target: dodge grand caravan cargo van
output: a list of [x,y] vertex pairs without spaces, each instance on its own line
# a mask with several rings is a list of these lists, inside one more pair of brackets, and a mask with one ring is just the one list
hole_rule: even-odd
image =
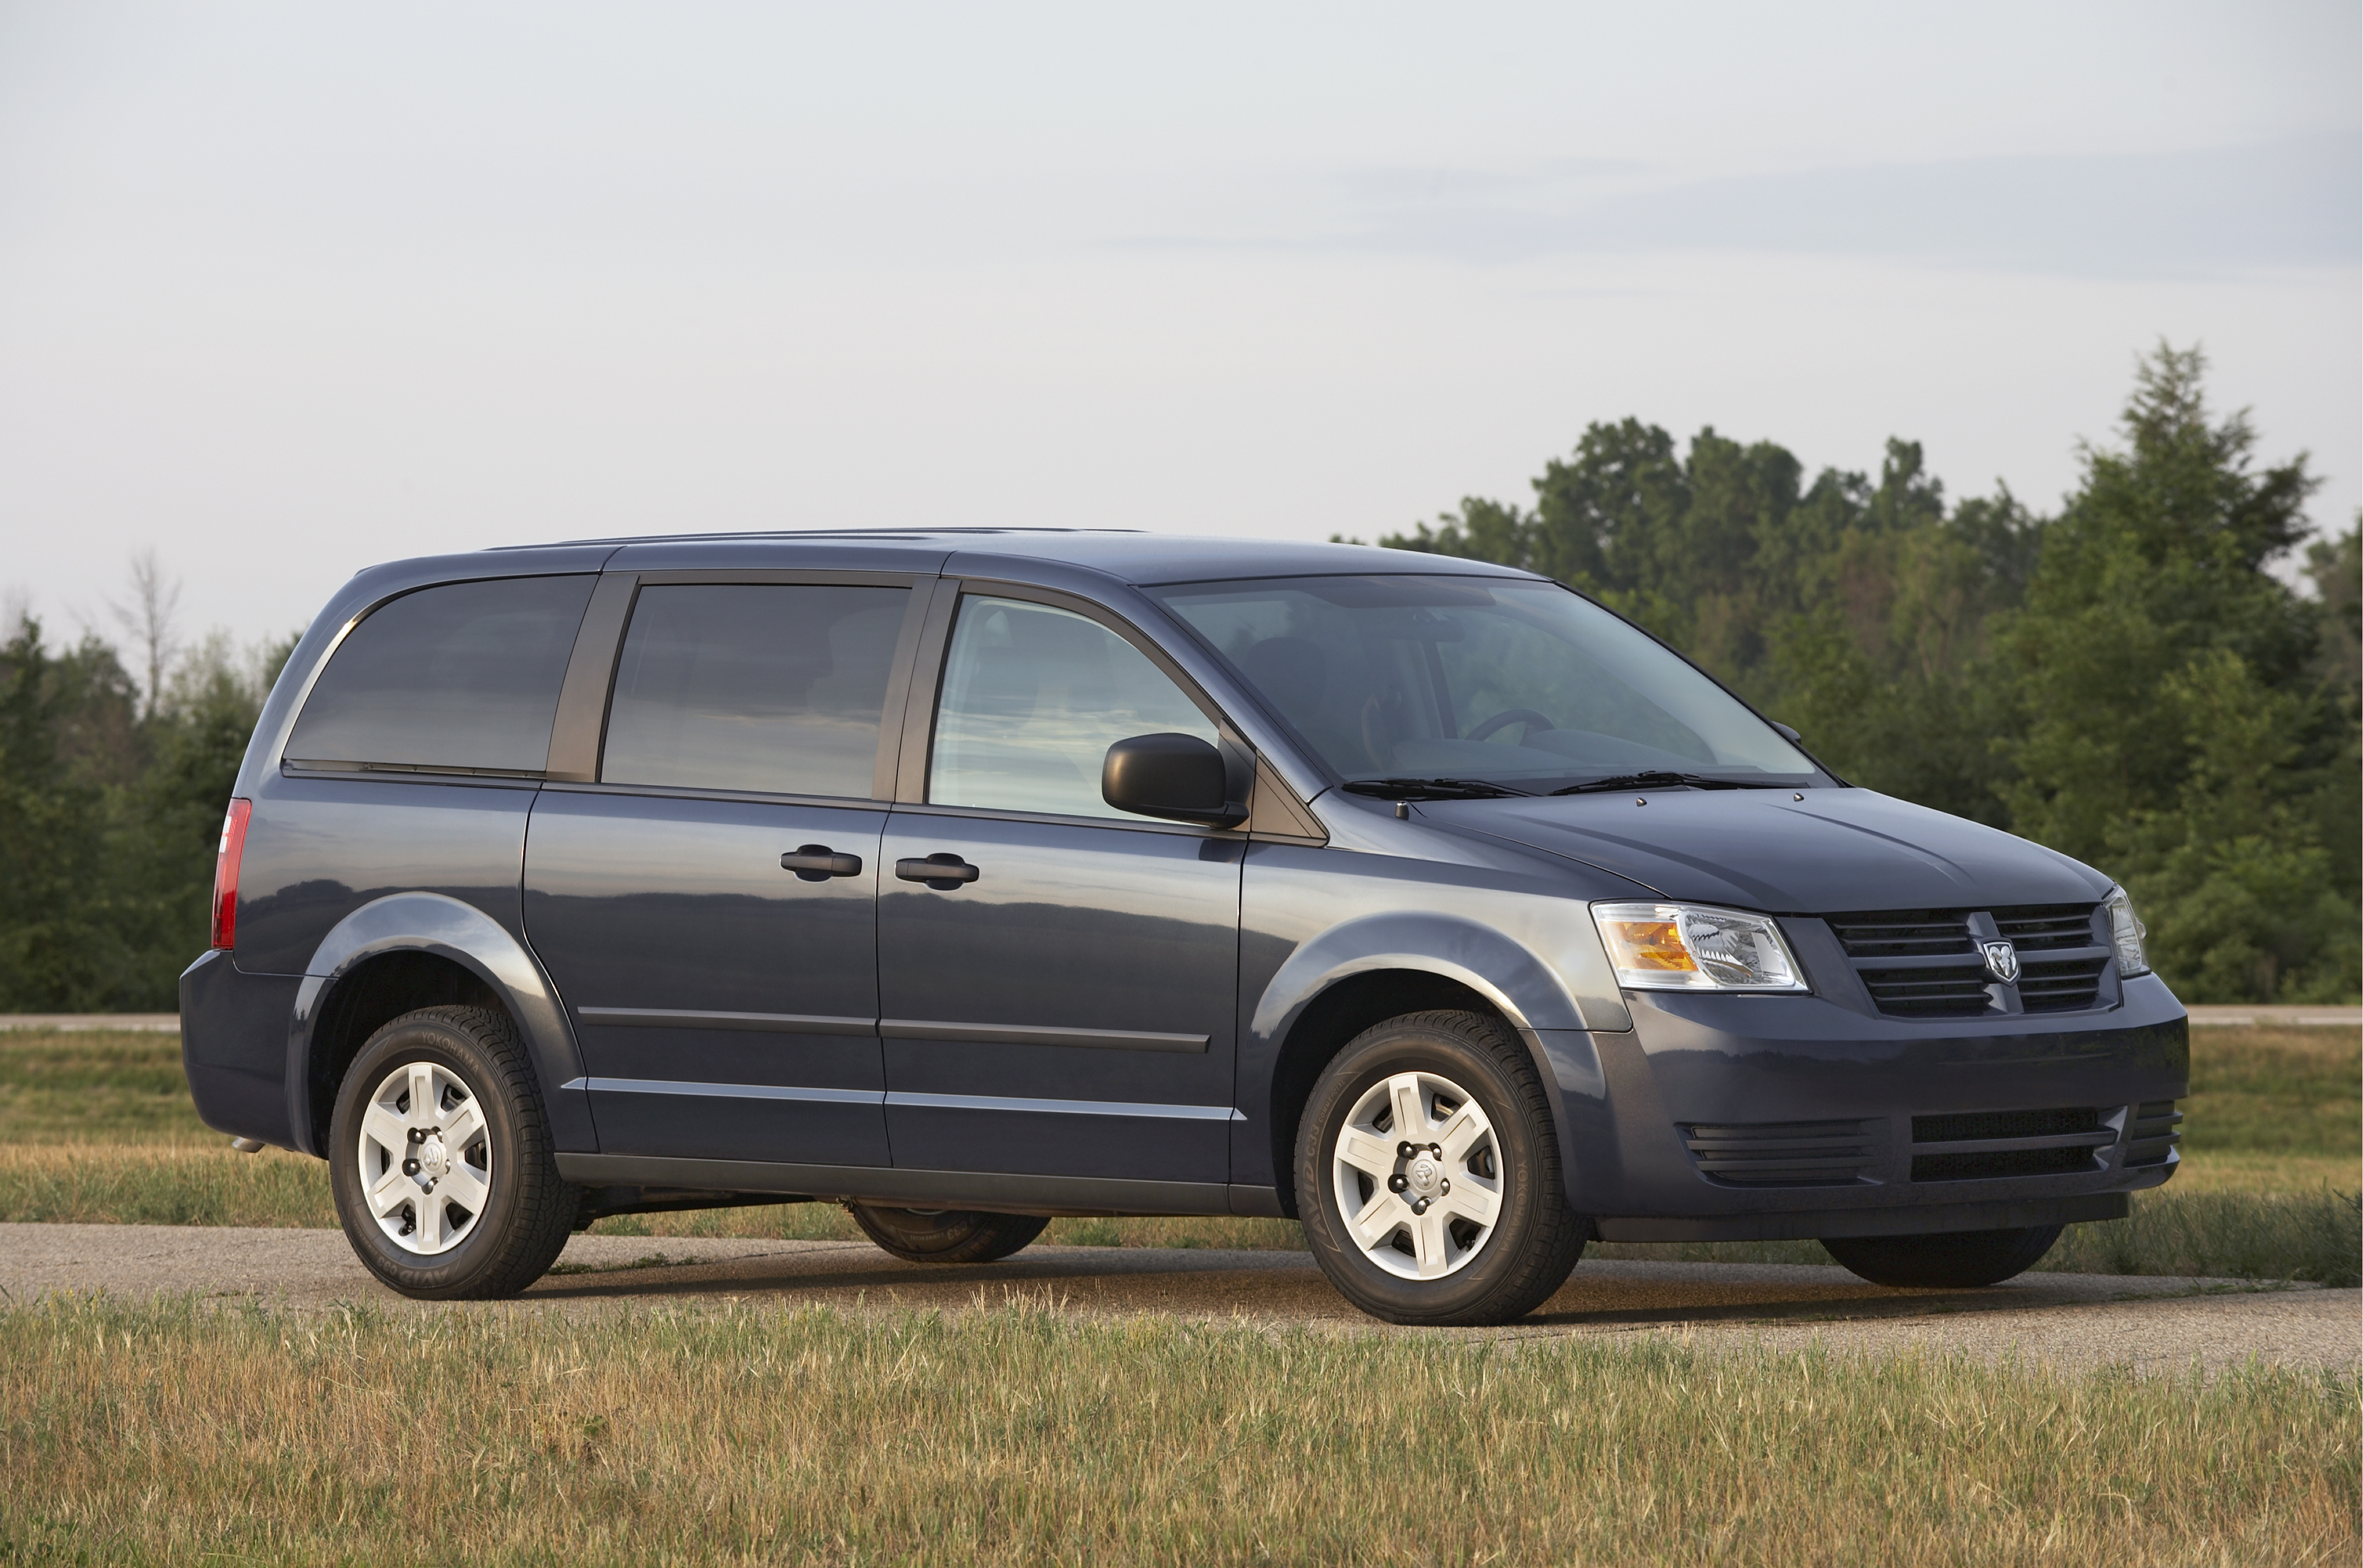
[[1847,785],[1697,668],[1593,602],[1529,573],[1397,551],[1117,534],[950,530],[652,538],[415,559],[362,572],[320,613],[278,680],[246,755],[221,840],[213,946],[181,979],[186,1072],[205,1119],[239,1140],[323,1156],[355,1252],[392,1288],[423,1297],[514,1294],[545,1272],[571,1231],[605,1214],[767,1201],[840,1201],[889,1253],[951,1264],[1007,1256],[1060,1213],[1293,1215],[1329,1279],[1369,1313],[1400,1323],[1495,1323],[1532,1310],[1562,1283],[1588,1241],[1816,1237],[1858,1275],[1886,1285],[1989,1285],[2030,1266],[2069,1221],[2110,1220],[2173,1172],[2189,1054],[2184,1010],[2145,964],[2140,922],[2108,877],[2023,839]]

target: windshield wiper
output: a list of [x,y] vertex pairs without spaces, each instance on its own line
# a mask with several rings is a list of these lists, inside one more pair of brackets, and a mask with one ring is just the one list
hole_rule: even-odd
[[1532,792],[1481,780],[1444,778],[1387,778],[1348,781],[1341,788],[1348,792],[1392,800],[1450,800],[1524,797]]
[[1789,787],[1773,781],[1747,780],[1705,776],[1691,773],[1661,770],[1603,778],[1554,790],[1548,793],[1557,796],[1648,788],[1681,786],[1701,789],[1774,789]]

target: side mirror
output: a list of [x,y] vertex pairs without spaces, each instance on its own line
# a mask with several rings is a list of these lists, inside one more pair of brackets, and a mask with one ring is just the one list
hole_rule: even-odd
[[1226,760],[1218,748],[1197,737],[1176,733],[1160,733],[1126,738],[1108,747],[1103,767],[1102,793],[1106,804],[1127,812],[1211,826],[1231,827],[1245,820],[1248,812],[1232,801]]

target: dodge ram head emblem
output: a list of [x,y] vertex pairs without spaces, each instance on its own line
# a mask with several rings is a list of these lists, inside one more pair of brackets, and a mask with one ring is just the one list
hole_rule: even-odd
[[2019,961],[2013,944],[2006,940],[1981,941],[1980,945],[1988,970],[1996,979],[2006,983],[2015,980],[2019,973]]

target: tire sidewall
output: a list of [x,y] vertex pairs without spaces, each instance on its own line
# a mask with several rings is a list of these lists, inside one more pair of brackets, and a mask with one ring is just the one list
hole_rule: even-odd
[[[1424,1023],[1383,1024],[1347,1046],[1318,1078],[1301,1120],[1296,1161],[1298,1207],[1308,1242],[1337,1286],[1365,1310],[1399,1323],[1459,1317],[1482,1307],[1519,1273],[1527,1249],[1537,1243],[1544,1203],[1562,1201],[1562,1195],[1548,1189],[1559,1177],[1549,1126],[1534,1126],[1524,1094],[1494,1054],[1448,1030]],[[1403,1071],[1424,1071],[1448,1079],[1471,1095],[1492,1124],[1503,1191],[1500,1218],[1479,1254],[1456,1273],[1436,1281],[1405,1280],[1371,1262],[1351,1238],[1337,1206],[1331,1152],[1344,1121],[1373,1085]]]
[[[408,1294],[463,1293],[505,1256],[501,1240],[516,1225],[527,1174],[521,1167],[524,1141],[517,1109],[505,1091],[505,1077],[486,1051],[462,1029],[441,1020],[412,1017],[394,1021],[372,1038],[349,1066],[338,1090],[331,1125],[329,1155],[333,1196],[343,1228],[367,1267],[387,1283]],[[406,1252],[385,1236],[367,1205],[358,1154],[360,1121],[373,1089],[396,1066],[419,1060],[441,1066],[461,1079],[483,1114],[491,1146],[491,1198],[468,1237],[458,1246],[430,1258]]]

